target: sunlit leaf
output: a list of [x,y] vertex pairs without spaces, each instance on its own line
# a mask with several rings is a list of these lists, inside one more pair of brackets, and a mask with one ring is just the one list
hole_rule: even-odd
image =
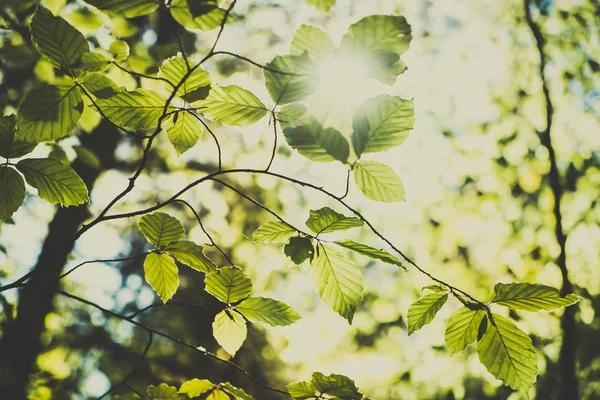
[[165,254],[160,254],[153,252],[151,252],[145,256],[144,264],[145,278],[165,304],[175,293],[179,285],[179,279],[177,266],[172,258]]
[[402,144],[408,135],[414,124],[414,106],[412,100],[405,100],[399,97],[393,97],[386,95],[382,95],[373,99],[369,99],[361,105],[353,121],[353,127],[352,142],[356,153],[359,158],[362,153],[378,152],[383,151]]
[[53,204],[59,204],[62,206],[70,206],[83,204],[89,202],[88,191],[83,181],[71,167],[63,162],[49,159],[41,159],[33,158],[20,160],[15,167],[24,175],[28,184],[38,189],[38,193],[41,198]]
[[327,12],[335,5],[336,1],[337,0],[304,0],[305,2],[314,6],[318,9],[322,11]]
[[451,354],[457,353],[463,350],[468,344],[472,344],[477,339],[479,327],[486,314],[484,310],[472,310],[466,307],[460,307],[452,313],[448,321],[445,333],[445,339],[446,345]]
[[81,82],[83,86],[87,91],[93,95],[98,98],[108,98],[114,95],[119,89],[115,83],[109,78],[105,74],[98,72],[93,72],[85,75]]
[[370,60],[373,64],[369,69],[370,76],[379,80],[384,83],[391,84],[395,82],[397,76],[406,70],[405,64],[400,60],[400,56],[407,50],[412,37],[410,27],[403,16],[381,15],[372,15],[364,18],[349,27],[348,33],[343,38],[340,48],[344,51],[356,53]]
[[311,274],[314,286],[323,301],[328,304],[337,312],[351,323],[353,318],[354,313],[362,301],[363,281],[362,273],[355,264],[330,245],[320,244],[317,247],[316,257],[311,261],[312,269]]
[[261,243],[286,243],[289,238],[297,234],[297,232],[294,228],[283,222],[279,221],[272,221],[264,224],[254,231],[253,236],[253,241]]
[[437,313],[447,301],[449,295],[445,292],[434,292],[421,297],[415,302],[410,305],[408,312],[408,334],[410,335],[432,321]]
[[302,25],[295,32],[290,48],[290,54],[300,56],[306,52],[311,59],[316,62],[325,62],[333,56],[335,51],[335,46],[329,35],[317,27],[308,25]]
[[377,161],[359,161],[354,168],[354,178],[357,186],[367,198],[378,201],[385,202],[399,202],[405,200],[404,193],[404,189],[401,180],[391,168]]
[[377,259],[390,264],[398,266],[406,270],[406,268],[402,262],[396,257],[392,255],[384,249],[377,249],[364,244],[359,243],[351,240],[343,240],[335,241],[335,243],[346,248],[351,250],[355,252],[369,257],[373,259]]
[[312,261],[314,250],[311,240],[309,238],[301,237],[291,237],[288,242],[284,247],[284,254],[291,259],[294,263],[298,265],[302,263],[306,260],[310,258]]
[[97,170],[101,169],[101,162],[96,153],[86,147],[78,145],[72,147],[75,152],[77,156],[77,159],[85,165],[90,168],[97,169]]
[[79,73],[84,72],[96,72],[104,70],[108,65],[110,61],[104,54],[97,52],[87,52],[82,55],[80,61],[76,64],[76,68]]
[[168,118],[166,122],[165,127],[167,134],[169,140],[175,149],[178,155],[180,155],[195,145],[205,129],[195,116],[187,112],[180,112]]
[[20,174],[11,167],[0,166],[0,218],[10,218],[15,211],[21,206],[25,197],[25,184]]
[[86,2],[103,11],[107,11],[119,15],[124,16],[127,18],[132,18],[152,13],[157,9],[160,3],[158,0],[83,0]]
[[194,16],[190,10],[187,0],[173,0],[171,4],[170,10],[174,19],[187,29],[191,30],[198,29],[204,31],[210,31],[220,26],[226,14],[224,9],[220,8],[216,8],[206,13],[201,13],[200,15]]
[[277,113],[277,119],[281,126],[282,130],[289,128],[293,128],[306,125],[316,120],[308,113],[308,109],[302,104],[295,103],[293,104],[288,104],[281,108],[280,112]]
[[205,279],[206,291],[208,292],[224,303],[233,303],[247,297],[250,293],[252,289],[252,284],[250,279],[237,267],[223,267],[214,272],[208,274]]
[[[176,95],[183,98],[187,101],[191,101],[198,100],[205,97],[208,93],[208,87],[211,83],[211,78],[210,73],[199,67],[191,72],[189,72],[185,59],[181,54],[179,54],[164,61],[159,70],[158,77],[165,79],[174,85],[178,85],[183,79],[183,82],[177,90]],[[172,86],[163,81],[163,86],[170,92],[174,89]],[[200,89],[202,92],[201,98],[196,98]],[[190,68],[193,66],[193,62],[189,60]]]
[[568,294],[562,298],[558,290],[552,287],[539,284],[521,283],[512,283],[508,284],[498,283],[494,287],[491,302],[517,310],[533,311],[548,310],[552,310],[572,305],[580,301],[581,297],[574,294]]
[[294,382],[287,385],[287,389],[290,395],[294,399],[301,399],[301,400],[314,398],[318,395],[312,383],[307,381],[302,381],[298,382]]
[[187,394],[190,398],[197,397],[213,389],[213,384],[209,380],[205,379],[199,380],[201,379],[194,378],[183,383],[179,389],[179,393],[183,394]]
[[202,247],[193,242],[189,241],[180,240],[168,245],[164,250],[166,253],[176,258],[180,262],[202,272],[208,273],[216,271],[217,269],[216,265],[203,253]]
[[53,65],[57,67],[72,68],[81,58],[83,54],[89,51],[89,46],[83,35],[62,18],[53,16],[51,12],[42,6],[38,6],[35,14],[31,22],[31,33],[32,39],[39,51],[48,58]]
[[179,399],[176,387],[170,386],[165,383],[161,383],[159,386],[149,385],[146,390],[147,395],[149,396],[151,400],[166,400]]
[[364,397],[358,390],[353,380],[343,375],[335,374],[331,374],[327,376],[319,372],[313,372],[311,382],[314,388],[319,392],[330,396],[334,396],[337,398],[351,400],[360,400]]
[[44,85],[28,93],[19,107],[19,111],[17,115],[17,130],[15,139],[30,142],[40,142],[58,139],[67,135],[73,130],[80,118],[83,110],[83,104],[81,91],[79,87],[62,85],[58,86],[50,85]]
[[[307,54],[299,56],[278,56],[265,66],[272,70],[264,69],[265,85],[273,101],[277,104],[281,105],[305,99],[312,93],[318,84],[318,80],[314,75],[314,65]],[[291,73],[296,75],[283,74],[279,72]]]
[[267,110],[262,102],[253,94],[249,91],[234,85],[222,87],[216,85],[212,85],[206,99],[195,102],[194,105],[212,121],[220,122],[227,125],[240,126],[245,126],[253,124],[263,118],[266,114]]
[[169,245],[181,239],[184,235],[185,231],[181,223],[176,218],[161,212],[155,212],[155,213],[143,215],[140,219],[138,223],[139,230],[146,238],[149,242],[157,246],[156,247]]
[[21,157],[31,152],[36,147],[37,143],[26,142],[15,139],[16,127],[16,119],[15,115],[10,115],[8,116],[0,117],[0,157],[9,158],[16,158]]
[[251,297],[244,300],[236,306],[236,309],[248,319],[253,322],[262,322],[270,324],[272,326],[284,326],[292,324],[301,318],[301,317],[293,308],[282,302],[270,298],[258,297]]
[[360,227],[364,225],[363,221],[356,217],[348,217],[335,211],[329,207],[324,207],[317,210],[309,210],[309,217],[306,222],[307,227],[313,232],[317,234],[334,232],[340,230],[345,230],[356,227]]
[[212,325],[213,331],[213,335],[221,347],[231,355],[234,356],[241,346],[246,338],[247,334],[247,327],[245,321],[241,315],[234,311],[223,310],[216,315]]
[[221,383],[221,389],[234,397],[235,400],[254,400],[254,398],[250,395],[246,393],[243,389],[235,387],[228,382],[224,383]]
[[114,40],[109,46],[109,51],[114,60],[118,62],[126,60],[130,54],[130,50],[129,46],[126,41],[120,40]]
[[119,92],[108,98],[97,99],[96,103],[105,116],[118,126],[134,129],[148,129],[155,128],[158,124],[159,119],[165,109],[166,99],[155,92],[145,89],[138,89],[133,91],[125,91]]
[[340,132],[333,128],[329,128],[323,129],[319,123],[313,120],[310,124],[294,127],[288,127],[284,129],[284,135],[288,144],[304,156],[313,161],[322,162],[329,162],[337,160],[345,163],[349,155],[349,143]]
[[214,390],[211,394],[210,393],[206,399],[207,400],[231,400],[227,393],[221,390]]
[[519,329],[512,321],[497,314],[493,314],[494,323],[488,324],[487,330],[477,344],[477,351],[481,362],[493,376],[501,380],[508,386],[517,390],[521,390],[526,393],[535,382],[538,371],[538,361],[535,349],[529,336]]

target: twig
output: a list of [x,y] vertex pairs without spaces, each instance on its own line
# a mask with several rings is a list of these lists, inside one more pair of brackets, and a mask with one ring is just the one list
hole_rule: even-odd
[[187,112],[199,121],[209,133],[211,135],[214,140],[215,144],[217,148],[218,164],[218,170],[220,171],[222,168],[222,152],[220,144],[215,134],[206,123],[204,120],[191,109],[185,109],[182,111]]
[[172,87],[176,87],[175,86],[172,82],[165,78],[144,74],[129,70],[123,67],[119,64],[113,60],[110,63],[118,68],[123,71],[131,75],[146,79],[162,81],[167,83],[168,84]]
[[277,145],[278,141],[277,122],[276,116],[275,113],[275,105],[274,108],[270,110],[271,116],[271,120],[273,124],[273,130],[274,134],[273,139],[273,146],[271,156],[268,164],[266,168],[265,167],[265,171],[268,171],[272,165],[274,161],[276,154]]
[[300,74],[291,72],[283,71],[273,68],[267,66],[259,63],[252,60],[247,57],[232,52],[226,51],[216,51],[212,53],[214,56],[219,55],[227,55],[236,58],[240,59],[264,70],[275,73],[283,75],[296,76],[300,77],[308,75],[305,74]]
[[130,314],[125,317],[128,319],[132,319],[145,312],[149,310],[154,308],[163,307],[168,305],[175,306],[184,306],[201,309],[207,311],[211,308],[207,307],[188,303],[170,301],[167,303],[156,303],[149,305]]
[[61,280],[76,270],[84,265],[92,263],[101,263],[118,262],[127,261],[141,257],[146,255],[146,253],[142,253],[144,254],[140,254],[128,257],[123,258],[111,259],[103,259],[89,260],[82,262],[61,275],[59,277],[56,284]]

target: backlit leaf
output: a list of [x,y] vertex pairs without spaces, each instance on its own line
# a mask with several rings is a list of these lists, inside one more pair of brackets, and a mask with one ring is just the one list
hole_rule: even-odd
[[322,63],[325,62],[333,56],[335,52],[335,46],[329,35],[317,27],[308,25],[302,25],[295,32],[290,48],[290,54],[300,56],[306,52],[313,61]]
[[353,318],[354,313],[362,301],[363,281],[362,273],[354,263],[334,248],[328,245],[318,243],[316,257],[311,261],[312,270],[311,274],[314,286],[322,300],[329,305],[337,312],[351,323]]
[[28,93],[19,107],[19,111],[17,115],[17,130],[15,139],[30,142],[40,142],[62,138],[71,132],[79,120],[83,111],[83,104],[81,91],[79,87],[62,85],[58,86],[50,85],[44,85]]
[[283,133],[288,144],[304,156],[313,161],[322,162],[329,162],[337,160],[345,163],[349,155],[349,143],[340,132],[333,128],[329,128],[323,129],[319,123],[313,120],[312,122],[306,125],[285,128]]
[[166,383],[161,383],[159,386],[149,385],[146,390],[147,395],[149,396],[151,400],[166,400],[179,399],[177,391],[175,387],[167,385]]
[[184,235],[185,231],[181,223],[176,218],[161,212],[155,212],[155,213],[143,215],[138,222],[138,226],[141,233],[145,236],[148,241],[158,247],[169,245],[181,239]]
[[477,351],[481,362],[491,374],[502,381],[508,386],[516,390],[521,390],[527,393],[535,381],[538,371],[538,361],[535,349],[529,336],[519,329],[512,321],[497,314],[493,314],[494,323],[489,323],[487,330],[477,344]]
[[148,129],[155,128],[158,124],[159,119],[165,109],[166,99],[155,92],[145,89],[138,89],[133,91],[125,91],[119,92],[108,98],[97,99],[96,103],[105,116],[118,126],[134,129]]
[[252,284],[250,279],[237,267],[223,267],[214,272],[208,274],[205,279],[206,291],[208,292],[224,303],[233,303],[247,297],[250,293],[252,289]]
[[197,397],[213,389],[213,384],[209,380],[205,379],[199,380],[201,379],[194,378],[183,383],[179,389],[179,393],[183,394],[187,394],[190,398]]
[[415,302],[410,305],[408,312],[408,334],[410,335],[432,321],[437,313],[447,301],[449,295],[445,292],[435,292],[423,296]]
[[305,381],[299,381],[301,382],[296,382],[288,384],[286,388],[293,399],[301,399],[301,400],[314,398],[318,395],[314,387],[311,382]]
[[198,29],[204,31],[209,31],[219,27],[225,17],[225,10],[221,8],[217,8],[213,9],[209,12],[194,16],[191,12],[188,6],[188,0],[173,0],[170,9],[172,15],[174,19],[187,29],[191,30]]
[[81,82],[83,86],[87,91],[93,95],[98,98],[108,98],[114,95],[119,89],[115,83],[109,78],[105,74],[98,72],[93,72],[85,75]]
[[[202,89],[203,93],[200,98],[204,98],[208,92],[208,87],[211,83],[211,78],[210,73],[199,67],[190,73],[184,57],[180,54],[179,54],[164,61],[159,70],[158,77],[165,79],[174,85],[178,84],[185,78],[183,82],[176,92],[176,95],[183,98],[188,102],[200,99],[193,97],[198,95],[198,91]],[[170,92],[174,89],[172,86],[163,81],[163,86]],[[193,66],[193,62],[189,60],[191,66]]]
[[15,211],[21,206],[25,197],[25,184],[20,174],[11,167],[0,166],[0,217],[5,219],[10,218]]
[[382,95],[373,99],[369,99],[361,105],[353,121],[353,125],[352,142],[356,153],[359,158],[362,153],[378,152],[383,151],[402,144],[408,135],[414,124],[414,106],[412,100],[405,100],[399,97],[393,97],[386,95]]
[[254,231],[253,236],[253,241],[261,243],[286,243],[289,238],[297,234],[296,230],[287,224],[280,221],[272,221],[264,224]]
[[335,374],[331,374],[327,376],[319,372],[314,372],[312,375],[311,383],[318,392],[331,396],[335,396],[337,398],[351,400],[361,400],[363,396],[358,390],[354,382],[349,378],[343,375]]
[[486,314],[484,310],[472,310],[466,307],[460,307],[452,313],[448,321],[445,333],[445,339],[446,345],[451,354],[457,353],[463,350],[468,344],[472,344],[477,339],[479,327]]
[[318,9],[322,11],[327,12],[335,5],[336,1],[337,0],[304,0],[305,2],[314,6]]
[[165,304],[175,293],[179,285],[178,269],[173,259],[165,254],[159,254],[151,251],[145,258],[144,263],[145,278]]
[[38,193],[41,198],[53,204],[59,204],[63,206],[81,205],[89,201],[87,188],[82,180],[70,166],[60,161],[48,159],[41,159],[34,158],[30,159],[23,159],[16,164],[17,168],[25,177],[28,184],[38,189]]
[[290,258],[294,263],[298,265],[302,263],[306,260],[310,258],[312,260],[314,252],[314,248],[310,239],[305,237],[291,237],[288,242],[284,247],[284,254]]
[[155,11],[160,4],[158,0],[83,0],[86,2],[103,11],[107,11],[111,13],[131,18],[149,14]]
[[187,112],[179,112],[179,113],[169,117],[165,126],[168,138],[179,156],[189,149],[193,147],[201,136],[204,130],[202,125],[195,116]]
[[195,102],[194,105],[212,121],[220,122],[227,125],[240,126],[245,126],[253,124],[263,118],[266,114],[267,110],[262,102],[253,94],[249,91],[234,85],[222,87],[216,85],[212,85],[206,99]]
[[191,241],[179,240],[167,246],[164,250],[166,253],[176,258],[180,262],[202,272],[208,273],[216,271],[217,269],[216,265],[203,253],[202,247]]
[[[318,83],[318,79],[314,76],[315,72],[313,71],[314,65],[307,54],[297,56],[277,56],[269,63],[265,66],[278,72],[270,71],[264,68],[265,85],[273,101],[277,104],[281,105],[305,99],[313,92]],[[297,75],[287,75],[279,72],[292,73]]]
[[120,40],[114,40],[109,46],[109,51],[114,60],[118,62],[126,60],[130,54],[130,50],[129,46],[126,41]]
[[251,297],[244,300],[236,306],[236,309],[248,319],[253,322],[261,322],[270,324],[272,326],[284,326],[292,324],[301,318],[301,317],[293,308],[282,302],[270,298],[258,297]]
[[207,400],[231,400],[227,393],[221,390],[217,390],[219,389],[215,390],[210,394],[208,396],[206,399]]
[[310,215],[306,222],[307,227],[313,232],[317,234],[334,232],[340,230],[345,230],[356,227],[360,227],[364,225],[363,221],[356,217],[348,217],[335,211],[328,207],[324,207],[318,210],[310,210]]
[[377,259],[392,265],[396,265],[406,270],[406,268],[402,262],[396,257],[392,255],[384,249],[377,249],[370,246],[349,240],[345,240],[335,241],[335,243],[346,248],[351,250],[355,252],[369,257],[373,259]]
[[354,178],[357,186],[363,193],[366,197],[376,201],[387,202],[399,202],[405,200],[404,193],[404,189],[401,180],[391,168],[377,161],[359,161],[354,168]]
[[21,157],[31,152],[36,147],[37,143],[24,142],[15,139],[16,129],[16,119],[15,115],[10,115],[8,116],[0,117],[0,157],[9,158],[16,158]]
[[254,400],[254,398],[250,395],[246,393],[243,389],[235,387],[228,382],[224,382],[226,383],[221,383],[221,389],[227,393],[233,396],[235,400]]
[[491,302],[509,307],[516,310],[534,311],[545,310],[552,310],[572,305],[580,301],[582,298],[574,294],[568,294],[562,298],[558,290],[552,287],[539,284],[519,283],[512,283],[508,284],[498,283],[494,287]]
[[213,331],[213,335],[221,347],[231,355],[234,356],[242,345],[247,335],[247,328],[246,323],[242,316],[236,312],[223,310],[216,315],[212,325]]

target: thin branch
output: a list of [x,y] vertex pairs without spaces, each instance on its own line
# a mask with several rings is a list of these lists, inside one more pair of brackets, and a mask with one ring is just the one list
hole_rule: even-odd
[[283,75],[303,77],[304,76],[309,76],[305,74],[300,74],[296,73],[283,71],[273,68],[267,66],[254,61],[246,57],[232,52],[226,51],[215,51],[212,55],[226,55],[234,57],[267,71]]
[[236,4],[237,0],[233,0],[232,2],[226,10],[222,19],[219,30],[217,34],[217,36],[210,50],[209,55],[212,57],[215,53],[215,49],[219,41],[223,31],[231,12]]
[[195,217],[198,223],[202,230],[208,238],[213,246],[223,255],[230,265],[235,266],[235,265],[229,257],[213,239],[212,237],[205,228],[200,217],[193,207],[186,201],[181,199],[177,199],[173,202],[179,202],[185,205],[191,210]]
[[165,78],[144,74],[129,70],[123,67],[119,64],[113,60],[110,63],[118,68],[123,71],[133,76],[136,76],[142,78],[161,81],[168,83],[171,87],[175,87],[176,86],[172,82]]
[[132,392],[136,394],[141,398],[145,400],[148,400],[148,397],[145,395],[141,393],[137,390],[128,384],[126,382],[123,386],[125,387]]
[[340,200],[345,198],[348,194],[349,191],[350,181],[351,170],[350,169],[347,171],[346,184],[345,191],[343,195],[339,197]]
[[149,305],[130,314],[125,317],[128,319],[132,319],[145,312],[151,309],[156,308],[163,307],[168,305],[175,306],[183,306],[201,309],[205,311],[211,310],[209,307],[188,303],[170,301],[167,303],[156,303]]
[[216,146],[217,147],[218,165],[219,172],[222,168],[222,152],[220,144],[215,134],[206,123],[204,120],[191,109],[184,109],[183,111],[187,112],[199,121],[209,133],[213,138]]
[[132,260],[146,255],[148,253],[144,253],[132,256],[123,258],[109,259],[103,259],[89,260],[82,262],[61,275],[60,276],[57,281],[56,284],[61,280],[70,274],[84,265],[94,263],[100,263],[119,262]]
[[264,383],[253,375],[231,360],[226,360],[221,358],[215,354],[206,350],[201,347],[197,347],[178,338],[154,329],[120,314],[105,308],[93,302],[60,289],[56,292],[68,298],[69,298],[97,309],[107,315],[127,322],[142,329],[150,334],[156,335],[162,337],[180,345],[193,350],[203,355],[211,358],[222,363],[228,364],[243,374],[261,387],[271,391],[289,396],[288,392],[271,386]]
[[276,155],[277,144],[278,142],[277,121],[275,113],[275,106],[274,108],[270,110],[271,116],[271,121],[273,124],[273,130],[274,134],[273,139],[273,146],[271,156],[268,164],[265,170],[266,171],[268,171],[272,165]]
[[148,332],[148,341],[142,353],[133,367],[128,374],[124,377],[122,381],[121,381],[115,385],[111,386],[105,393],[98,397],[98,400],[102,400],[101,399],[125,384],[134,374],[140,366],[142,362],[146,357],[151,347],[153,340],[153,332]]

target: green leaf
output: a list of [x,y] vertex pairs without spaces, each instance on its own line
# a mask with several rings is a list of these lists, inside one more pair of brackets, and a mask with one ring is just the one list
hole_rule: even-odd
[[88,52],[83,54],[79,63],[76,64],[76,70],[77,68],[79,73],[78,75],[82,72],[96,72],[104,70],[108,65],[110,61],[104,54],[97,52]]
[[314,6],[318,9],[322,11],[327,12],[335,5],[336,1],[337,0],[303,0],[307,3]]
[[569,294],[564,297],[561,296],[558,290],[552,287],[539,284],[521,283],[515,283],[507,284],[497,283],[494,287],[491,302],[508,307],[515,310],[535,311],[546,310],[552,310],[572,305],[580,301],[582,298],[574,294]]
[[193,17],[201,16],[209,13],[217,8],[218,8],[217,0],[195,0],[188,4],[191,13]]
[[362,301],[363,279],[361,272],[353,262],[345,257],[333,247],[319,243],[317,249],[317,256],[311,261],[312,269],[312,277],[313,283],[322,300],[328,304],[351,324],[354,313]]
[[314,398],[318,395],[314,387],[311,382],[305,381],[301,381],[288,384],[286,387],[290,395],[294,399],[309,399]]
[[362,161],[355,164],[354,171],[354,178],[357,186],[367,198],[377,201],[386,202],[400,202],[405,200],[404,193],[404,189],[401,180],[391,168],[377,161]]
[[208,391],[213,389],[214,385],[209,380],[205,379],[199,380],[201,379],[194,378],[183,383],[179,389],[179,393],[183,394],[187,394],[191,398],[198,397],[204,393],[208,392]]
[[315,62],[323,63],[330,59],[334,54],[336,49],[334,44],[329,35],[320,29],[314,26],[302,25],[295,32],[290,48],[290,54],[300,56],[307,52],[309,57]]
[[179,399],[176,387],[170,386],[165,383],[162,383],[158,386],[149,385],[146,390],[147,395],[149,396],[151,400],[166,400]]
[[43,199],[50,203],[65,206],[86,204],[89,200],[87,188],[82,180],[70,166],[60,161],[45,159],[32,158],[19,161],[16,166],[19,171],[24,175],[28,184],[38,189],[38,195]]
[[306,260],[310,258],[312,261],[314,250],[311,240],[307,238],[303,237],[291,237],[288,242],[284,247],[284,254],[291,259],[294,263],[298,265],[302,263]]
[[323,129],[319,123],[314,120],[310,124],[294,127],[288,127],[284,129],[283,133],[288,144],[304,156],[313,161],[322,162],[329,162],[338,160],[345,164],[349,155],[349,143],[340,132],[333,128],[329,128]]
[[217,269],[216,265],[203,253],[202,247],[193,242],[189,241],[180,240],[165,247],[164,251],[168,254],[176,258],[180,262],[190,267],[202,272],[208,273],[216,271]]
[[[200,67],[196,68],[193,72],[189,73],[185,59],[179,52],[177,55],[164,61],[158,72],[158,77],[166,80],[175,85],[179,84],[185,77],[184,83],[177,90],[176,95],[188,101],[198,100],[205,97],[208,92],[208,88],[211,83],[211,74]],[[163,85],[170,93],[174,88],[163,81]],[[201,98],[195,98],[199,96]]]
[[72,147],[75,152],[77,156],[77,159],[85,165],[89,167],[97,170],[101,169],[101,162],[96,153],[84,146],[77,145]]
[[213,335],[221,347],[231,355],[234,356],[241,346],[246,338],[247,334],[247,328],[246,323],[242,316],[235,311],[223,310],[216,315],[212,325],[213,331]]
[[178,269],[173,259],[165,254],[160,254],[153,252],[151,252],[146,255],[144,262],[145,280],[149,283],[165,304],[175,293],[179,285]]
[[510,320],[493,313],[493,323],[489,324],[487,330],[477,344],[477,350],[480,361],[492,375],[501,380],[508,386],[516,390],[521,390],[527,393],[535,381],[538,371],[538,359],[531,339]]
[[400,60],[400,56],[407,50],[412,37],[410,26],[402,16],[382,15],[372,15],[364,18],[351,26],[347,34],[343,37],[340,49],[346,52],[352,52],[372,61],[374,65],[369,68],[370,76],[379,80],[384,83],[391,84],[395,82],[397,76],[406,70],[405,64]]
[[356,153],[359,158],[362,153],[378,152],[383,151],[402,144],[408,135],[414,124],[414,109],[413,100],[405,100],[399,97],[393,97],[386,95],[382,95],[368,100],[362,104],[353,121],[353,125],[352,142]]
[[205,279],[206,291],[208,292],[224,303],[232,303],[246,298],[250,293],[252,289],[252,284],[250,279],[237,267],[223,267],[214,272],[207,274]]
[[224,391],[228,393],[233,396],[235,400],[254,400],[254,398],[250,395],[246,393],[243,389],[235,387],[228,382],[224,383],[221,383],[220,385],[223,391]]
[[354,382],[349,378],[343,375],[333,374],[326,376],[319,372],[314,372],[312,375],[311,383],[318,392],[346,400],[360,400],[364,397],[358,390]]
[[[154,128],[158,125],[159,119],[165,108],[166,100],[157,93],[146,89],[139,89],[132,91],[124,91],[116,93],[115,95],[105,99],[98,99],[96,103],[105,116],[117,126],[126,127],[136,130],[139,129],[149,129]],[[168,111],[172,109],[170,105]]]
[[10,218],[15,211],[21,206],[24,200],[26,191],[24,181],[18,172],[12,168],[2,165],[0,168],[0,217],[6,219]]
[[84,1],[101,10],[109,12],[113,14],[123,16],[127,18],[132,18],[152,13],[159,7],[159,0],[84,0]]
[[[277,56],[265,66],[271,70],[264,69],[265,85],[272,99],[276,104],[281,105],[306,99],[314,90],[318,84],[318,79],[314,76],[315,72],[312,71],[315,67],[307,54],[299,56]],[[291,73],[296,75],[287,75],[279,72]]]
[[477,339],[479,327],[486,314],[484,310],[472,310],[466,307],[460,307],[452,313],[448,321],[445,333],[445,339],[446,345],[451,354],[457,353],[463,350],[468,344],[472,344]]
[[231,400],[227,393],[221,390],[215,390],[205,399],[208,400]]
[[266,114],[267,110],[262,102],[253,94],[249,91],[234,85],[222,87],[213,84],[210,89],[208,96],[204,99],[193,104],[212,121],[220,122],[227,125],[240,126],[245,126],[253,124],[263,118]]
[[364,225],[364,222],[358,218],[354,217],[348,217],[335,211],[328,207],[324,207],[318,210],[310,210],[309,215],[310,215],[306,222],[307,227],[313,232],[318,235],[322,233],[328,233],[340,230],[345,230],[356,227],[360,227]]
[[114,40],[109,46],[109,51],[114,60],[118,62],[126,60],[130,54],[130,50],[129,46],[126,41],[120,40]]
[[92,72],[85,75],[81,82],[83,86],[88,92],[92,94],[97,98],[108,98],[112,96],[117,93],[119,89],[115,83],[103,73],[97,72]]
[[307,107],[301,104],[295,103],[293,104],[288,104],[281,108],[280,112],[277,113],[277,119],[281,126],[282,130],[289,128],[295,128],[303,125],[307,125],[311,123],[316,121],[308,112]]
[[447,292],[435,292],[423,296],[415,302],[410,305],[408,312],[408,334],[410,335],[432,321],[437,313],[447,301],[448,297]]
[[148,241],[158,247],[170,245],[183,237],[185,232],[183,227],[179,220],[165,213],[159,212],[155,212],[155,213],[143,215],[138,222],[138,226],[141,233],[145,236]]
[[0,156],[8,159],[21,157],[31,152],[36,147],[37,143],[33,143],[15,140],[16,126],[16,119],[15,115],[10,115],[8,116],[0,117]]
[[166,124],[167,135],[169,140],[174,147],[178,155],[180,155],[195,145],[202,134],[204,129],[202,125],[195,116],[187,112],[180,112],[168,118]]
[[279,221],[272,221],[264,224],[254,231],[253,235],[253,239],[255,242],[266,243],[286,243],[288,239],[297,234],[297,232],[294,228],[283,222]]
[[62,138],[70,133],[80,119],[83,109],[82,95],[79,87],[62,85],[57,86],[49,85],[44,85],[28,93],[19,107],[17,118],[17,128],[16,139],[28,142],[40,142]]
[[270,324],[272,326],[286,326],[292,324],[301,318],[301,317],[293,308],[282,302],[270,298],[258,297],[249,297],[237,305],[236,309],[249,320],[253,322],[262,322]]
[[346,240],[335,241],[335,243],[341,246],[351,250],[355,252],[369,257],[373,259],[377,259],[390,264],[398,266],[406,270],[406,268],[402,262],[396,257],[392,255],[383,249],[376,249],[367,245],[363,244],[350,240],[346,239]]
[[226,13],[224,9],[220,8],[216,8],[206,13],[195,16],[191,13],[187,0],[173,0],[170,9],[172,15],[174,19],[187,29],[191,30],[198,29],[205,31],[210,31],[220,26],[225,17]]
[[38,6],[37,10],[31,22],[31,31],[32,39],[39,51],[55,66],[70,69],[79,61],[84,53],[89,52],[89,44],[81,33],[62,18],[53,16],[51,12],[42,6]]

